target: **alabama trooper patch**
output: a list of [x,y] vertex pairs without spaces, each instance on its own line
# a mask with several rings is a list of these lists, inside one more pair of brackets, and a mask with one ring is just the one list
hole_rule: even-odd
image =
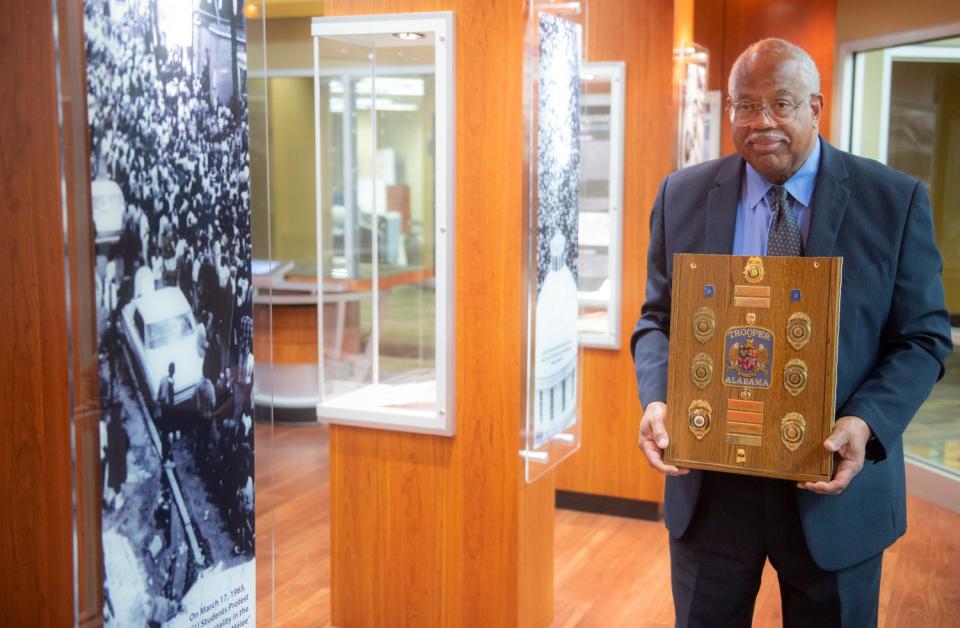
[[768,388],[770,384],[770,366],[773,360],[774,342],[773,334],[769,330],[758,327],[743,326],[730,328],[725,334],[725,343],[723,381],[725,385],[743,388]]

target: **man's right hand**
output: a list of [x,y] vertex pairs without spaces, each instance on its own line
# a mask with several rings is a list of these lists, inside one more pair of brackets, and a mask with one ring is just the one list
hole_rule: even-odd
[[669,445],[669,439],[664,424],[668,406],[662,402],[652,402],[646,405],[640,426],[639,446],[646,457],[649,465],[661,474],[673,476],[678,476],[688,474],[690,469],[683,469],[663,463],[663,450]]

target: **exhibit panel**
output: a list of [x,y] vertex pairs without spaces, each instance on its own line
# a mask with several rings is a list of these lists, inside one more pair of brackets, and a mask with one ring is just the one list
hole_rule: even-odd
[[578,298],[580,309],[578,324],[580,345],[587,347],[620,349],[622,252],[624,107],[625,103],[625,65],[622,61],[601,63],[585,63],[582,68],[584,90],[580,133],[582,190],[578,222],[579,266]]
[[320,396],[316,415],[329,422],[450,435],[454,432],[453,273],[454,20],[451,12],[352,18],[315,18],[313,22],[315,96],[318,293],[325,306],[319,315]]
[[[86,121],[89,145],[74,145],[72,159],[86,159],[89,168],[85,187],[93,229],[90,274],[99,374],[99,474],[84,473],[78,480],[78,492],[95,482],[101,495],[98,512],[84,515],[97,521],[100,582],[91,581],[92,570],[79,574],[79,589],[102,591],[102,611],[94,609],[104,624],[191,626],[227,621],[236,626],[256,621],[256,548],[253,386],[254,379],[246,20],[241,4],[200,0],[185,3],[86,1],[82,17],[86,54]],[[96,543],[86,535],[77,553],[87,556]]]
[[577,22],[586,20],[586,3],[551,3],[531,2],[527,25],[525,69],[526,175],[524,197],[530,217],[526,342],[526,415],[522,430],[526,481],[533,482],[579,447],[578,405],[580,400],[578,370],[580,355],[578,337],[578,244],[581,185],[580,179],[581,61],[583,57],[583,26]]
[[706,161],[713,147],[708,145],[707,130],[713,133],[712,140],[719,127],[715,124],[711,125],[708,120],[711,110],[708,100],[707,88],[709,52],[704,47],[694,43],[689,43],[675,50],[675,66],[678,77],[679,93],[677,97],[678,106],[677,140],[676,152],[678,169]]

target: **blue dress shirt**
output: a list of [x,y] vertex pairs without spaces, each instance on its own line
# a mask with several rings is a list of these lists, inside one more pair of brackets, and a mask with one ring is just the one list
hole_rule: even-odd
[[[748,163],[745,167],[738,204],[732,254],[737,255],[766,255],[768,234],[773,215],[772,199],[768,194],[773,184],[765,179]],[[789,194],[789,204],[797,221],[805,249],[810,225],[810,207],[819,168],[821,150],[819,137],[814,147],[798,171],[783,184]]]

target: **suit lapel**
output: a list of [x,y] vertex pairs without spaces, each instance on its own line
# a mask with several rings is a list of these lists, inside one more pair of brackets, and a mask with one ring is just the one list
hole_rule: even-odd
[[743,166],[743,159],[738,155],[730,156],[716,177],[717,185],[707,194],[707,209],[704,252],[716,254],[730,254],[732,249]]
[[832,256],[840,225],[851,193],[843,182],[847,177],[847,172],[838,151],[824,140],[821,141],[822,157],[811,209],[810,228],[804,255],[810,257],[819,257]]

